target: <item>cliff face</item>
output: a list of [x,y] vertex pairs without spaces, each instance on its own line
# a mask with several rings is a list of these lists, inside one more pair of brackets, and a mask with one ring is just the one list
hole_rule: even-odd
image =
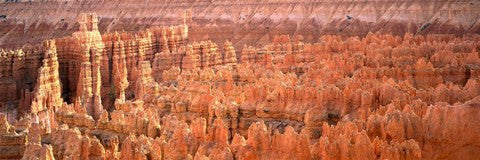
[[187,15],[190,26],[190,38],[197,41],[210,39],[221,45],[226,40],[231,40],[236,49],[246,45],[257,44],[256,48],[271,41],[275,35],[286,34],[302,35],[307,42],[315,42],[320,36],[331,34],[351,36],[359,35],[364,36],[370,31],[402,35],[406,33],[422,34],[439,33],[457,34],[476,33],[480,32],[478,1],[417,0],[357,1],[342,2],[325,0],[320,1],[316,0],[298,1],[291,0],[283,1],[258,0],[240,1],[193,1],[189,0],[175,1],[150,1],[139,3],[135,1],[85,1],[37,1],[21,3],[7,2],[0,3],[0,14],[3,15],[0,33],[0,47],[19,47],[26,43],[39,43],[46,39],[68,36],[75,32],[79,25],[76,20],[79,13],[90,12],[97,13],[100,18],[99,29],[101,33],[119,31],[136,31],[149,28],[153,26],[176,24],[181,23],[178,17],[184,15],[184,10],[189,10]]
[[[280,34],[265,39],[248,34],[240,40],[224,38],[242,33],[229,34],[226,29],[213,34],[222,41],[216,44],[217,39],[196,41],[194,37],[204,33],[199,31],[199,14],[186,13],[176,26],[136,28],[135,32],[103,32],[102,26],[111,20],[101,17],[116,11],[80,14],[77,19],[78,25],[72,35],[44,41],[43,45],[28,45],[16,50],[1,50],[0,83],[0,159],[249,159],[478,159],[480,152],[480,117],[480,36],[476,34],[462,34],[471,30],[459,32],[447,23],[437,24],[441,31],[459,34],[426,34],[437,30],[425,28],[415,34],[405,30],[397,31],[395,27],[403,28],[406,24],[398,13],[404,12],[410,26],[422,20],[408,17],[421,4],[429,5],[429,1],[390,2],[382,1],[377,4],[389,3],[383,7],[394,6],[399,10],[394,13],[389,9],[378,8],[376,14],[393,16],[379,30],[393,34],[371,33],[363,35],[364,30],[357,28],[364,23],[352,23],[349,33],[362,36],[331,35],[311,34],[302,36],[304,30],[296,28],[295,36]],[[243,20],[255,22],[259,14],[273,13],[270,18],[286,17],[296,20],[309,9],[318,14],[323,13],[332,2],[272,3],[257,2],[252,12],[256,14]],[[426,14],[443,14],[444,10],[461,3],[434,1],[441,6]],[[215,4],[223,4],[227,2],[194,2],[201,5],[193,11]],[[51,3],[62,5],[87,2],[32,2],[32,4]],[[131,2],[106,1],[99,4],[88,2],[92,6],[114,3],[126,4]],[[357,12],[356,7],[372,2],[368,1],[349,7],[352,14]],[[283,20],[276,29],[289,28]],[[317,42],[310,44],[310,36],[319,36]],[[212,12],[212,17],[226,19],[226,15],[219,16]],[[304,21],[296,27],[309,26],[308,21]],[[319,31],[307,27],[303,29],[310,33]],[[360,14],[370,16],[369,8]],[[352,16],[348,15],[347,20],[360,21]],[[120,19],[133,15],[126,14],[116,22],[126,23]],[[232,14],[240,11],[240,7],[232,9]],[[142,16],[157,15],[146,11]],[[364,20],[381,20],[383,16]],[[213,25],[228,22],[216,20]],[[394,22],[396,26],[382,30]],[[343,11],[339,10],[328,15],[336,15]],[[328,29],[331,22],[327,22],[323,28]],[[184,3],[169,3],[181,7]],[[288,10],[283,8],[292,5],[296,6]],[[212,26],[205,25],[205,33]],[[456,21],[459,26],[467,22]],[[232,5],[244,6],[247,2]],[[12,7],[16,3],[4,3]],[[215,5],[220,9],[227,5]],[[326,4],[319,7],[311,4]],[[268,10],[273,6],[279,10]],[[318,13],[315,7],[322,8]],[[455,15],[464,13],[458,10]]]

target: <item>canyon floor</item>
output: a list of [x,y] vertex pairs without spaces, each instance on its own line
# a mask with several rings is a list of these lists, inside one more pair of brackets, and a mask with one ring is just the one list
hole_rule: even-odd
[[184,160],[291,160],[381,159],[400,160],[408,159],[443,160],[455,159],[470,160],[480,159],[480,1],[419,0],[345,1],[310,0],[298,2],[293,0],[261,1],[252,0],[242,1],[163,1],[159,0],[141,1],[122,0],[88,1],[9,1],[0,1],[0,159],[50,160],[55,159],[147,159]]

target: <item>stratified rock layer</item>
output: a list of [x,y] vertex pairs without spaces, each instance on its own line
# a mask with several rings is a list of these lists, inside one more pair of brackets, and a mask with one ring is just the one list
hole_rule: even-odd
[[[460,35],[468,33],[480,33],[479,17],[480,13],[480,2],[474,0],[464,1],[434,0],[377,0],[357,1],[313,0],[253,0],[231,1],[182,0],[168,1],[152,0],[148,1],[124,0],[120,1],[108,0],[99,2],[87,0],[69,1],[26,1],[22,3],[16,3],[23,0],[11,2],[7,1],[0,3],[0,47],[20,47],[26,43],[39,43],[46,39],[57,38],[70,35],[75,32],[78,25],[76,18],[80,13],[91,12],[97,13],[100,18],[99,29],[102,33],[118,31],[136,32],[143,29],[161,25],[179,24],[182,20],[178,17],[186,17],[186,22],[190,24],[189,36],[192,40],[199,41],[210,39],[220,45],[226,40],[230,40],[238,50],[245,45],[255,45],[259,47],[272,41],[276,35],[287,34],[302,35],[307,42],[314,42],[323,35],[365,36],[369,32],[377,32],[388,33],[401,36],[406,33],[421,34],[453,34]],[[174,40],[177,38],[166,38],[164,42]]]
[[0,159],[219,159],[428,159],[480,159],[480,54],[480,36],[476,34],[457,36],[450,34],[405,34],[397,37],[390,34],[370,33],[363,37],[333,35],[321,36],[316,43],[309,43],[304,36],[275,35],[271,42],[261,47],[245,45],[241,51],[228,39],[219,44],[212,41],[191,41],[185,15],[183,24],[169,27],[156,27],[132,33],[118,32],[102,34],[97,26],[100,22],[96,14],[81,14],[78,19],[79,29],[70,36],[46,41],[40,46],[29,45],[14,51],[1,50],[0,87],[8,91],[1,90],[0,139]]

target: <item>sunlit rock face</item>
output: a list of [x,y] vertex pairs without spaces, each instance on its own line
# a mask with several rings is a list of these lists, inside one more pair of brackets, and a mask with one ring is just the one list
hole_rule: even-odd
[[266,160],[275,159],[332,159],[480,159],[480,33],[478,21],[479,10],[477,2],[427,1],[364,1],[360,2],[314,1],[198,1],[192,2],[76,1],[12,2],[0,2],[0,34],[0,68],[0,159],[193,159],[197,160],[252,159]]

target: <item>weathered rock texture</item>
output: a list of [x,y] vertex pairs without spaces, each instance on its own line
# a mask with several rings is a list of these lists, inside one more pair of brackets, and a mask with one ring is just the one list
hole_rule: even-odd
[[[79,15],[77,30],[70,36],[47,40],[41,45],[28,45],[16,50],[1,50],[0,85],[0,159],[216,159],[409,159],[480,159],[480,54],[480,36],[476,34],[421,34],[403,33],[417,30],[396,30],[391,21],[403,19],[388,9],[379,8],[378,12],[394,15],[390,22],[377,22],[392,30],[381,30],[393,34],[371,33],[362,36],[363,28],[347,31],[356,36],[325,35],[310,43],[312,37],[297,35],[272,35],[271,42],[258,37],[250,37],[266,44],[260,47],[248,40],[243,47],[236,47],[235,39],[225,39],[220,43],[210,40],[191,40],[188,24],[192,15],[185,14],[177,26],[147,28],[132,32],[112,32],[103,34],[99,27],[110,21],[92,13]],[[417,1],[398,3],[396,1],[384,7],[395,6],[399,12],[416,10]],[[258,2],[259,6],[268,8],[275,4],[283,12],[285,5],[293,4]],[[436,24],[440,31],[452,31],[456,26],[449,26],[447,23]],[[363,25],[370,30],[376,29],[353,17],[353,28]],[[415,26],[418,19],[407,16],[408,25]],[[302,13],[291,15],[269,15],[276,18],[287,17],[294,18]],[[401,28],[407,24],[402,21],[394,23]],[[350,14],[361,12],[352,7]],[[438,1],[449,8],[451,3]],[[295,13],[297,6],[286,13]],[[464,15],[463,10],[452,15]],[[311,6],[312,13],[316,12],[316,6]],[[461,33],[473,31],[462,28]],[[478,12],[473,5],[470,12]],[[444,8],[432,13],[443,13]],[[305,31],[317,32],[305,27]],[[323,13],[328,5],[321,7]],[[42,2],[32,2],[36,6]],[[254,30],[244,25],[246,30]],[[463,21],[454,24],[464,25]]]
[[190,24],[190,38],[197,41],[210,39],[219,45],[229,38],[236,48],[240,48],[244,45],[263,45],[273,40],[274,36],[282,34],[289,34],[302,35],[307,42],[314,42],[323,35],[332,34],[350,36],[364,36],[370,31],[402,35],[406,33],[420,34],[443,33],[461,35],[467,33],[480,33],[480,25],[477,21],[480,17],[479,1],[472,0],[459,1],[439,0],[391,0],[377,1],[373,0],[361,1],[307,0],[244,0],[240,1],[182,0],[175,0],[163,1],[157,0],[145,1],[125,0],[119,1],[109,0],[97,2],[88,0],[70,1],[59,1],[49,0],[44,1],[10,0],[0,2],[0,47],[19,47],[26,43],[39,43],[46,39],[68,36],[75,32],[78,25],[76,19],[79,13],[94,12],[100,17],[99,30],[103,33],[107,32],[122,31],[134,32],[156,26],[163,25],[177,24],[182,21],[178,17],[185,16]]

